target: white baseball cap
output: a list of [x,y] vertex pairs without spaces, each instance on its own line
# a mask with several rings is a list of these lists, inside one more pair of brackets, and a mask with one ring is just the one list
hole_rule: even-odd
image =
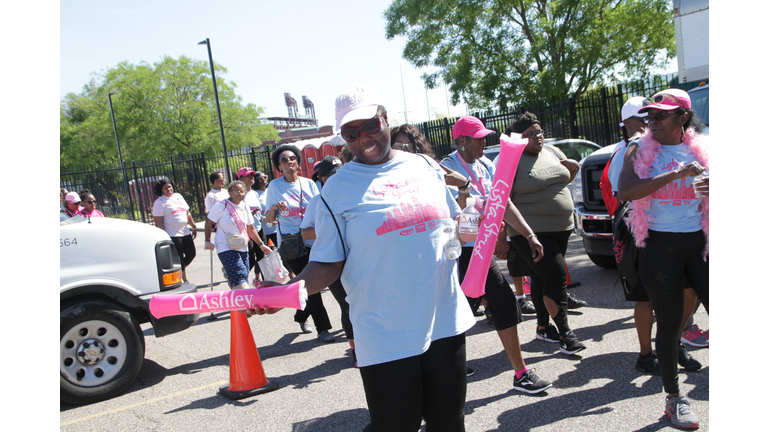
[[621,116],[622,122],[620,122],[620,126],[624,126],[623,121],[631,117],[643,117],[647,116],[647,113],[639,113],[638,111],[644,107],[648,103],[646,98],[642,96],[638,96],[628,99],[627,101],[623,106],[621,110]]
[[370,119],[376,116],[376,113],[381,100],[378,92],[374,89],[366,85],[350,85],[346,90],[337,97],[335,102],[336,118],[336,129],[339,130],[345,124],[357,120]]

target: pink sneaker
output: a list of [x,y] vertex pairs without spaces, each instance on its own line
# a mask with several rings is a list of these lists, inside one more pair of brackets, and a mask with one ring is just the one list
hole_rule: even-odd
[[697,325],[694,324],[686,330],[683,333],[681,340],[683,343],[693,347],[708,347],[709,343],[708,332],[705,332],[699,329]]

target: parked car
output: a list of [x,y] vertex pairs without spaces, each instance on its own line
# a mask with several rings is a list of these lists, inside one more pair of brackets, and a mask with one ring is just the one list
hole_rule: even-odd
[[[545,143],[556,147],[562,151],[568,158],[579,161],[602,148],[597,144],[588,140],[578,139],[561,139],[552,138],[548,139],[545,139]],[[483,154],[491,160],[493,160],[498,156],[500,149],[499,145],[487,146]]]
[[[550,139],[545,139],[545,145],[551,145],[559,149],[570,159],[579,161],[587,157],[602,148],[599,145],[591,141],[580,139],[560,139],[552,138]],[[498,156],[500,149],[499,145],[485,147],[484,155],[493,161]],[[576,180],[567,186],[573,197]]]
[[[612,154],[616,143],[593,153],[580,161],[580,170],[573,182],[573,192],[575,212],[575,232],[582,236],[585,251],[594,264],[604,268],[616,268],[612,238],[612,218],[607,211],[599,184],[602,173]],[[709,84],[688,90],[693,109],[702,120],[706,127],[703,133],[708,136],[709,130]]]
[[187,329],[198,319],[197,315],[185,315],[155,319],[149,312],[149,300],[155,295],[197,292],[196,284],[182,283],[180,259],[168,234],[157,228],[137,222],[108,218],[86,219],[80,216],[71,217],[60,216],[60,352],[60,400],[72,404],[87,404],[114,397],[125,391],[139,374],[145,353],[144,334],[139,324],[150,322],[157,338]]

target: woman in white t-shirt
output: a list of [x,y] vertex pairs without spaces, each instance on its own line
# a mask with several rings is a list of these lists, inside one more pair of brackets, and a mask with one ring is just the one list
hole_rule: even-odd
[[[391,149],[387,114],[375,90],[365,86],[351,86],[336,99],[337,126],[356,159],[344,165],[324,186],[320,196],[328,203],[318,202],[316,224],[317,237],[311,249],[310,262],[291,282],[304,281],[309,294],[318,292],[340,277],[346,291],[355,338],[355,350],[367,400],[371,423],[365,430],[418,431],[423,418],[427,429],[446,432],[463,431],[467,376],[465,332],[476,322],[459,286],[456,260],[446,256],[444,250],[450,243],[460,209],[444,182],[443,170],[430,158]],[[272,313],[270,309],[259,309],[255,313]]]
[[154,186],[154,193],[157,197],[153,206],[153,218],[156,226],[166,231],[171,238],[181,261],[183,282],[188,282],[185,271],[186,268],[196,256],[194,241],[196,237],[196,230],[195,223],[189,210],[189,206],[181,195],[174,192],[174,188],[170,180],[162,177]]
[[[269,248],[264,243],[255,229],[253,217],[244,199],[246,186],[242,181],[232,181],[228,187],[229,198],[214,205],[208,214],[205,226],[205,250],[212,250],[217,249],[220,260],[225,269],[230,286],[235,289],[248,288],[247,279],[249,273],[248,254],[248,245],[238,249],[233,249],[228,245],[227,234],[236,235],[246,233],[263,252],[269,252]],[[214,245],[211,241],[212,228],[214,224],[218,225]]]

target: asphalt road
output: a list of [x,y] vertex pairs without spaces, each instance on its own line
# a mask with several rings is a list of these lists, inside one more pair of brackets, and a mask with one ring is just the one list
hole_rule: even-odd
[[[60,430],[81,432],[110,430],[129,431],[361,431],[369,421],[362,384],[340,324],[339,307],[327,289],[322,294],[334,327],[335,343],[325,344],[318,341],[315,334],[301,334],[288,309],[271,316],[253,316],[249,321],[267,378],[281,386],[275,391],[235,402],[218,394],[219,387],[229,383],[230,322],[228,313],[211,322],[204,315],[187,331],[156,339],[149,324],[143,325],[146,341],[146,357],[139,377],[123,396],[83,407],[60,404]],[[650,431],[675,430],[663,415],[664,396],[660,377],[640,374],[633,368],[639,348],[632,315],[634,304],[624,301],[615,271],[596,267],[583,252],[580,238],[572,235],[566,259],[572,281],[581,283],[570,292],[590,305],[570,312],[571,326],[588,348],[577,356],[560,355],[558,345],[535,339],[535,316],[529,314],[518,327],[525,361],[542,377],[554,383],[551,390],[532,396],[512,390],[513,370],[491,325],[482,316],[467,334],[467,364],[477,372],[467,380],[466,431]],[[701,424],[700,431],[709,431],[709,349],[694,349],[690,353],[704,365],[700,372],[680,372],[681,392],[687,395]],[[203,249],[202,234],[196,240],[198,255],[188,270],[188,278],[204,291],[227,289],[217,257],[213,257],[213,288],[211,284],[210,252]],[[702,329],[709,329],[709,315],[700,307],[694,320]]]

